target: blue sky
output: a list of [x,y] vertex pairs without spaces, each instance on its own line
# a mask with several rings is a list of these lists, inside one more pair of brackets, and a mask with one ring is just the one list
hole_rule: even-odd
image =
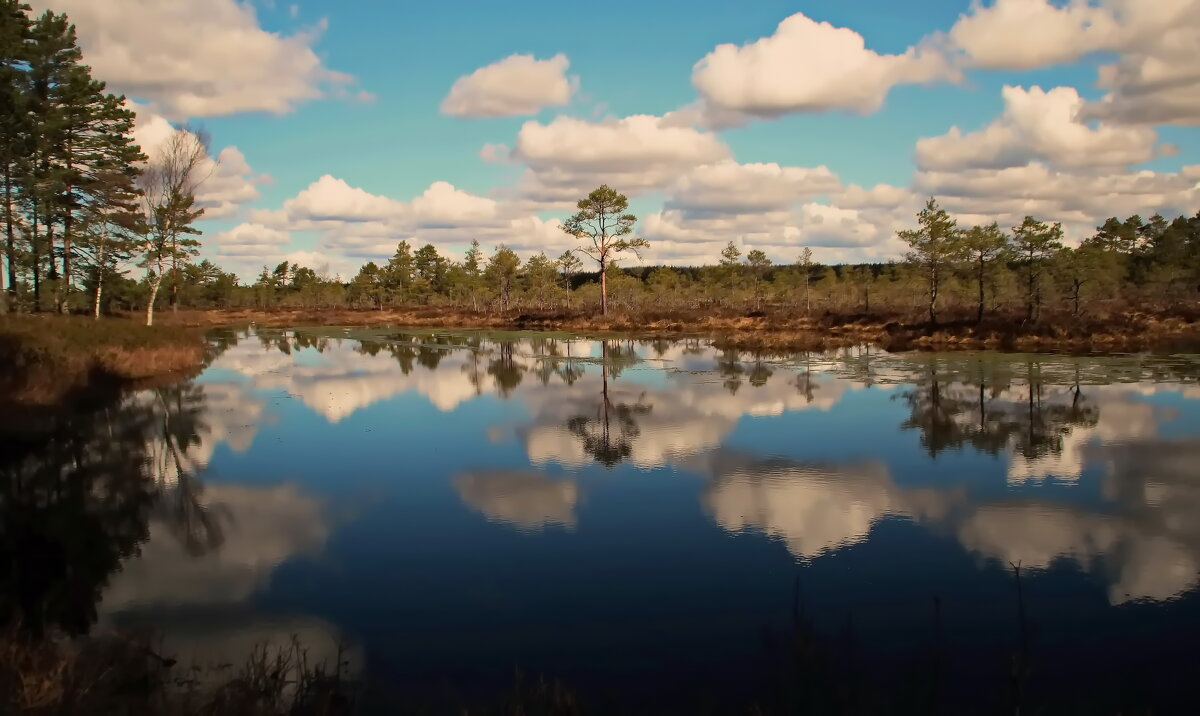
[[[244,273],[287,256],[345,274],[369,258],[385,257],[401,238],[457,252],[471,239],[557,255],[572,243],[554,223],[571,212],[569,200],[604,181],[629,194],[653,248],[645,260],[690,264],[711,260],[728,240],[790,262],[803,245],[830,261],[895,256],[895,234],[930,193],[966,222],[1016,223],[1026,212],[1064,223],[1069,235],[1081,236],[1109,213],[1195,213],[1199,207],[1200,132],[1200,18],[1198,0],[1073,0],[1017,0],[896,2],[609,2],[602,7],[556,2],[418,4],[375,0],[314,1],[158,0],[149,10],[123,0],[36,2],[70,14],[95,73],[137,102],[146,145],[184,121],[208,129],[222,161],[199,195],[209,203],[204,254]],[[449,113],[442,104],[457,82],[467,82],[465,105]],[[503,146],[490,161],[480,157],[484,145]]]

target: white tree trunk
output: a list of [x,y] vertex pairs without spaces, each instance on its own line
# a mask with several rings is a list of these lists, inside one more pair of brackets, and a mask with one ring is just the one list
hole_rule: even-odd
[[155,278],[152,284],[151,290],[147,307],[146,322],[147,326],[153,326],[154,305],[163,279],[162,262],[160,259],[158,265],[159,270],[155,273]]
[[98,320],[100,318],[102,293],[104,273],[104,251],[107,240],[107,231],[102,232],[101,239],[97,251],[97,281],[94,302],[94,319]]
[[103,274],[102,272],[98,275],[94,303],[94,317],[97,321],[100,317],[101,309],[101,302],[103,283]]

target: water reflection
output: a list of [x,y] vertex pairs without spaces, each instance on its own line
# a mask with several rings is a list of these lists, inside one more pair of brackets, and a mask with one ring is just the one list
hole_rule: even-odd
[[[184,383],[130,394],[102,407],[41,416],[34,426],[4,431],[0,453],[0,630],[13,626],[34,637],[53,632],[80,636],[98,626],[106,629],[145,621],[144,612],[157,615],[148,622],[170,655],[198,663],[239,664],[266,633],[285,644],[298,629],[309,634],[336,631],[317,620],[289,622],[243,613],[236,628],[227,614],[190,637],[185,625],[205,618],[201,608],[247,602],[285,559],[320,548],[329,530],[320,502],[291,486],[205,485],[204,474],[216,448],[223,443],[239,453],[249,449],[264,414],[263,403],[234,384]],[[337,644],[336,638],[311,643],[313,657]],[[170,628],[164,615],[187,608],[187,618]]]
[[707,457],[699,468],[711,479],[702,500],[717,523],[730,532],[759,531],[782,540],[790,553],[806,560],[865,540],[876,522],[886,516],[904,516],[921,520],[944,520],[952,506],[963,499],[962,490],[902,489],[892,483],[886,465],[879,461],[842,464],[796,464],[783,460],[759,460],[743,455],[719,452]]
[[454,486],[463,502],[484,515],[490,520],[507,524],[522,530],[539,530],[547,526],[556,525],[569,528],[575,525],[574,508],[580,496],[577,484],[570,479],[554,479],[538,471],[481,471],[459,474],[453,480]]
[[[435,606],[479,581],[478,629],[509,615],[566,619],[527,594],[529,583],[555,583],[618,552],[606,575],[643,560],[665,575],[647,591],[666,594],[692,560],[708,581],[741,568],[734,549],[756,568],[819,570],[831,562],[869,571],[855,556],[902,529],[944,540],[962,560],[930,556],[959,583],[1017,562],[1037,579],[1057,570],[1094,580],[1101,604],[1166,603],[1193,595],[1200,569],[1200,491],[1194,466],[1200,463],[1200,360],[1188,357],[1096,359],[1017,355],[888,355],[865,349],[777,357],[718,349],[706,340],[328,329],[225,334],[210,368],[196,381],[129,395],[111,405],[61,417],[36,434],[6,438],[0,463],[0,620],[35,632],[151,624],[196,658],[218,660],[258,639],[302,633],[328,647],[344,634],[394,630],[407,638],[466,619]],[[365,494],[358,515],[339,521],[329,504]],[[710,606],[695,587],[682,605],[698,614]],[[454,667],[464,649],[427,646]],[[698,545],[682,563],[669,545]],[[513,631],[526,636],[543,625],[521,622]],[[505,537],[533,552],[510,555]],[[630,613],[664,606],[621,603]],[[925,559],[894,548],[895,561]],[[598,594],[621,586],[596,582]]]

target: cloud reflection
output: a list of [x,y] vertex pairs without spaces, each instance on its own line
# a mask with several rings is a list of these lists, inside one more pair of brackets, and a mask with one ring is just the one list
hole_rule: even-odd
[[167,514],[150,518],[149,537],[137,556],[125,562],[121,570],[112,577],[103,597],[101,612],[110,614],[145,607],[227,604],[243,602],[265,586],[275,568],[288,559],[319,550],[329,533],[329,525],[320,502],[291,485],[265,487],[218,484],[206,486],[198,498],[201,508],[214,516],[221,540],[213,549],[196,554],[174,535],[174,525]]
[[[875,524],[890,517],[913,520],[955,537],[966,549],[985,558],[1043,569],[1064,558],[1109,578],[1111,602],[1171,598],[1194,585],[1200,562],[1200,534],[1190,527],[1200,503],[1192,474],[1200,459],[1195,442],[1163,441],[1159,426],[1177,413],[1148,400],[1159,391],[1195,394],[1191,364],[1147,361],[1137,356],[1102,360],[1020,355],[881,355],[865,350],[773,361],[752,354],[718,350],[705,341],[600,340],[416,335],[400,333],[362,342],[321,338],[316,352],[281,369],[261,355],[265,341],[232,347],[221,359],[255,388],[283,388],[333,423],[394,395],[412,391],[446,412],[480,396],[498,396],[521,407],[513,422],[486,428],[489,438],[519,440],[533,467],[625,464],[644,469],[670,466],[704,475],[709,480],[701,501],[716,523],[730,532],[758,531],[780,540],[795,557],[808,560],[869,538]],[[957,483],[918,489],[897,486],[885,454],[843,464],[761,459],[724,450],[725,439],[744,418],[807,410],[837,411],[848,394],[869,387],[889,392],[906,413],[898,427],[916,432],[929,461],[961,450],[994,455],[1002,461],[1001,488],[1021,488],[982,499]],[[575,526],[580,489],[574,479],[555,479],[533,469],[463,473],[452,480],[461,500],[490,520],[524,530]],[[1098,476],[1103,500],[1085,504],[1068,493],[1038,493],[1042,482],[1076,490],[1086,475]],[[234,446],[237,432],[227,427],[216,431]],[[283,335],[291,351],[300,339]]]
[[481,513],[490,521],[503,523],[522,530],[535,531],[550,526],[574,527],[576,521],[574,511],[580,496],[579,488],[572,479],[554,479],[538,471],[513,471],[497,470],[462,473],[453,478],[452,483],[463,502]]

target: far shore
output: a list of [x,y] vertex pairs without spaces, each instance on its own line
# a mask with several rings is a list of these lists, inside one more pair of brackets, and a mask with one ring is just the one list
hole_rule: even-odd
[[487,313],[444,307],[382,310],[253,309],[165,311],[158,315],[164,324],[187,327],[243,326],[252,324],[269,327],[325,326],[518,330],[586,332],[626,332],[673,337],[689,335],[709,337],[720,347],[740,350],[783,353],[826,350],[867,344],[891,351],[985,350],[1098,354],[1138,352],[1194,352],[1200,349],[1200,314],[1130,312],[1098,317],[1049,316],[1035,324],[1024,323],[1019,316],[988,316],[982,321],[952,317],[935,326],[904,316],[884,314],[828,314],[805,316],[791,308],[759,311],[665,311],[615,312],[607,316],[563,311]]
[[0,317],[0,360],[7,368],[0,377],[1,404],[48,407],[104,391],[187,378],[201,370],[206,360],[205,331],[219,327],[281,327],[323,326],[558,331],[585,333],[620,332],[668,338],[708,337],[718,348],[778,355],[868,345],[891,351],[993,350],[1015,352],[1050,352],[1097,355],[1135,352],[1200,353],[1200,317],[1180,314],[1125,313],[1093,318],[1054,316],[1030,325],[1013,316],[986,317],[981,323],[968,319],[948,320],[935,326],[893,315],[827,314],[809,317],[793,310],[614,313],[607,317],[576,312],[482,313],[442,306],[386,310],[164,310],[158,314],[160,326],[144,327],[136,315],[110,317],[95,321],[88,317],[45,314]]

